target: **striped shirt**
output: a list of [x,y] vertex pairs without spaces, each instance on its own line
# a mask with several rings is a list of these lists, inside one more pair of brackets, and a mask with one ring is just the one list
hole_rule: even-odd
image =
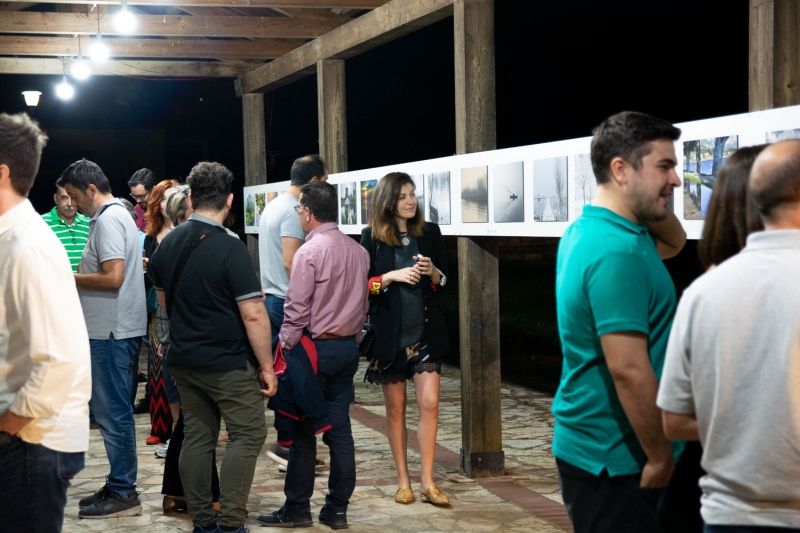
[[68,225],[64,220],[60,218],[57,211],[57,207],[53,207],[51,211],[41,216],[53,231],[64,246],[66,250],[73,272],[77,272],[79,264],[81,260],[82,253],[88,239],[89,231],[89,218],[79,213],[76,214],[72,225]]

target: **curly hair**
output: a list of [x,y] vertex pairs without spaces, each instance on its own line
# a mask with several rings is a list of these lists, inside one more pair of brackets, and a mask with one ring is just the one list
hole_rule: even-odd
[[153,187],[147,202],[146,217],[147,222],[146,229],[147,236],[154,237],[161,231],[165,223],[165,218],[161,210],[161,204],[167,190],[179,185],[177,181],[173,179],[168,179],[160,182]]

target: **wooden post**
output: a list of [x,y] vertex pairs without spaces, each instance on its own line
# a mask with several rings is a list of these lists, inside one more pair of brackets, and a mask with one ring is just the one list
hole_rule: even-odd
[[330,173],[341,172],[347,170],[347,128],[346,105],[345,72],[345,60],[323,60],[317,62],[317,90],[318,104],[319,152],[326,165],[326,170]]
[[[462,437],[461,466],[466,475],[474,477],[502,474],[504,470],[504,454],[502,447],[498,269],[497,242],[491,238],[473,238],[459,237],[458,241],[459,285],[460,354],[462,378]],[[455,0],[454,7],[456,150],[458,154],[496,149],[494,41],[494,0]]]
[[[242,95],[244,159],[245,167],[245,186],[263,184],[267,182],[266,161],[266,148],[264,102],[263,93],[247,93]],[[258,237],[254,235],[247,235],[247,244],[255,269],[259,270]]]
[[800,7],[795,0],[750,0],[749,49],[749,110],[754,111],[786,106],[800,103]]

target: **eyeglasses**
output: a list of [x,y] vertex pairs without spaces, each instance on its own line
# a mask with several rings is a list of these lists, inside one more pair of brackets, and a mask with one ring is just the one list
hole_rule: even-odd
[[308,210],[307,206],[299,205],[299,204],[294,206],[295,211],[299,214],[300,214],[301,210],[305,209]]
[[138,195],[134,194],[130,194],[130,197],[137,201],[138,202],[144,200],[149,196],[149,192],[147,193]]

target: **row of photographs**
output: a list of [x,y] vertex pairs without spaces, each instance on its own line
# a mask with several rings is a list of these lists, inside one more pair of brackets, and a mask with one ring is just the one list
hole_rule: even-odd
[[[588,150],[590,137],[552,143],[464,155],[330,175],[329,182],[337,186],[339,199],[339,223],[345,232],[355,234],[369,221],[371,202],[379,178],[388,172],[401,171],[409,173],[415,183],[419,206],[426,220],[439,224],[444,234],[461,235],[560,236],[569,223],[579,217],[584,207],[594,201],[597,190]],[[800,137],[800,106],[680,124],[683,134],[675,146],[683,186],[673,196],[673,208],[685,227],[690,238],[699,238],[718,174],[727,157],[741,146]],[[257,232],[262,211],[269,201],[288,188],[288,182],[245,187],[245,224],[247,232]]]

